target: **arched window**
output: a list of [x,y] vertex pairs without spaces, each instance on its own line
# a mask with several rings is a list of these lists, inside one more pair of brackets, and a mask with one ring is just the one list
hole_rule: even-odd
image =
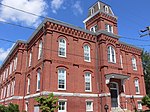
[[59,43],[58,56],[62,57],[66,57],[66,40],[62,38],[60,40],[59,38]]
[[133,56],[132,58],[132,64],[133,70],[137,70],[136,60]]
[[41,71],[39,68],[37,71],[37,89],[35,90],[39,91],[40,89],[40,83]]
[[135,86],[135,88],[136,94],[140,94],[140,93],[139,80],[137,79],[134,80]]
[[104,11],[107,13],[109,13],[109,9],[108,6],[104,6]]
[[108,62],[116,63],[116,56],[114,48],[111,46],[109,46],[108,49],[107,53],[108,51]]
[[27,94],[31,93],[30,92],[30,77],[28,75],[27,80]]
[[38,59],[41,59],[42,55],[42,45],[43,47],[42,39],[39,43],[38,50],[39,48],[38,55]]
[[84,61],[90,62],[91,61],[90,56],[90,47],[87,45],[85,45],[84,48]]
[[31,66],[32,62],[32,52],[30,50],[29,57],[29,68]]
[[92,85],[91,78],[91,74],[88,72],[86,72],[85,75],[85,91],[92,91]]
[[61,90],[66,90],[66,70],[64,68],[60,68],[59,70],[58,68],[58,89]]

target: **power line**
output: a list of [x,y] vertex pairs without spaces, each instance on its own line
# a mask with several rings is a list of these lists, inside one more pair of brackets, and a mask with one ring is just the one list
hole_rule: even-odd
[[8,22],[4,21],[0,21],[2,23],[8,24],[13,26],[17,26],[23,28],[34,30],[37,30],[34,28],[21,25]]
[[43,18],[47,18],[46,17],[33,13],[23,10],[17,8],[4,4],[0,3],[0,5],[7,7],[12,9],[17,10],[21,12],[22,12],[35,16]]

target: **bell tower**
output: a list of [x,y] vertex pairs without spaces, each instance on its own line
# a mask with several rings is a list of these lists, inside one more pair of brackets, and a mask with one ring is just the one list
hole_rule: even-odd
[[85,28],[88,30],[95,32],[98,32],[100,30],[104,30],[110,33],[117,34],[118,34],[117,22],[117,18],[114,14],[110,6],[100,1],[97,1],[96,3],[89,8],[88,13],[88,17],[82,22],[85,24]]

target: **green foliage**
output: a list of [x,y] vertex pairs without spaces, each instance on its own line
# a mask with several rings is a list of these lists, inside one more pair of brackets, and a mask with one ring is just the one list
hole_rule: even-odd
[[35,99],[38,103],[40,107],[40,110],[43,112],[54,112],[55,109],[58,109],[58,106],[56,105],[58,101],[58,98],[54,98],[54,96],[52,92],[51,95],[50,93],[47,97],[45,96],[41,96]]
[[150,98],[147,94],[146,96],[142,98],[142,105],[144,105],[150,109]]
[[19,112],[19,106],[16,104],[12,104],[11,102],[8,106],[0,105],[0,112]]
[[142,61],[144,74],[145,84],[146,88],[146,92],[149,96],[150,94],[150,53],[146,51],[147,52],[143,52],[142,57]]

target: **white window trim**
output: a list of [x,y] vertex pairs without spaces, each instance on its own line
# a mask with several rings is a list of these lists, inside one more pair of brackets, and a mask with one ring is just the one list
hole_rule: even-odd
[[[34,112],[38,112],[40,111],[40,109],[38,105],[34,105]],[[36,108],[36,111],[35,110]],[[38,110],[39,111],[37,111],[37,110]]]
[[123,59],[121,54],[120,56],[120,65],[122,69],[123,67]]
[[65,109],[66,110],[59,110],[59,109],[58,107],[58,112],[67,112],[67,99],[60,99],[58,100],[58,104],[59,106],[59,102],[65,102],[65,107],[64,105]]
[[38,48],[38,60],[41,59],[43,50],[42,51],[43,47],[43,43],[42,40],[40,40]]
[[[58,69],[58,90],[66,90],[66,70],[62,68]],[[60,70],[63,69],[64,71],[64,75],[63,73],[64,77],[64,88],[59,88],[59,74],[60,76],[59,71]],[[61,74],[62,74],[62,73],[61,72]]]
[[105,5],[104,8],[104,12],[109,13],[109,7]]
[[[87,101],[86,102],[86,112],[90,112],[93,111],[93,101]],[[88,109],[87,104],[89,102],[91,103],[91,105],[90,109]]]
[[[40,74],[41,70],[39,68],[37,71],[37,83],[36,81],[37,84],[36,91],[40,91],[40,86],[38,82],[39,82],[41,78],[41,72]],[[40,82],[40,83],[41,83],[42,82]]]
[[[85,75],[85,92],[92,92],[92,80],[91,73],[90,72],[86,72]],[[89,76],[90,80],[90,90],[86,90],[86,76],[87,78],[86,74],[87,74],[91,75]]]
[[32,62],[32,52],[30,50],[29,57],[29,68],[31,66]]
[[[66,45],[66,40],[62,38],[60,38],[59,41],[58,54],[59,57],[66,57]],[[63,48],[65,49],[64,53],[65,51],[64,55],[60,55],[59,50],[60,52],[60,48]],[[63,39],[65,42],[65,43],[61,43],[60,40],[61,39]],[[63,46],[64,47],[62,47],[62,46]]]
[[132,64],[133,70],[137,71],[137,69],[136,58],[134,56],[132,59]]
[[94,14],[94,8],[92,6],[91,11],[91,15]]
[[[95,28],[99,26],[95,25],[91,27],[90,30],[90,31],[94,32],[96,32],[98,29]],[[93,28],[93,31],[92,30]]]
[[30,92],[30,78],[28,76],[27,81],[27,94],[31,93]]
[[[90,49],[91,49],[89,45],[88,45],[84,45],[84,61],[89,62],[91,62],[91,56],[90,51],[91,53]],[[89,57],[89,60],[87,60],[86,61],[85,56],[86,58],[85,53],[89,55],[88,59]],[[88,47],[88,51],[85,50],[85,47],[87,46]]]
[[[140,88],[139,83],[139,79],[135,79],[134,81],[136,94],[140,94]],[[136,86],[138,89],[138,93],[136,90]],[[135,82],[138,81],[137,83]]]
[[[108,59],[108,55],[109,53],[110,57],[109,56],[110,60],[108,60],[108,62],[115,63],[116,63],[116,54],[115,50],[112,46],[108,46],[107,51],[107,57]],[[112,49],[114,53],[114,60],[113,62],[113,58]],[[111,52],[108,52],[109,51]]]
[[[137,100],[137,105],[138,110],[142,110],[142,106],[141,102],[143,102],[141,100]],[[140,103],[140,107],[139,109],[139,104],[138,103]]]
[[105,30],[110,33],[113,33],[113,26],[109,24],[106,23],[105,26]]

